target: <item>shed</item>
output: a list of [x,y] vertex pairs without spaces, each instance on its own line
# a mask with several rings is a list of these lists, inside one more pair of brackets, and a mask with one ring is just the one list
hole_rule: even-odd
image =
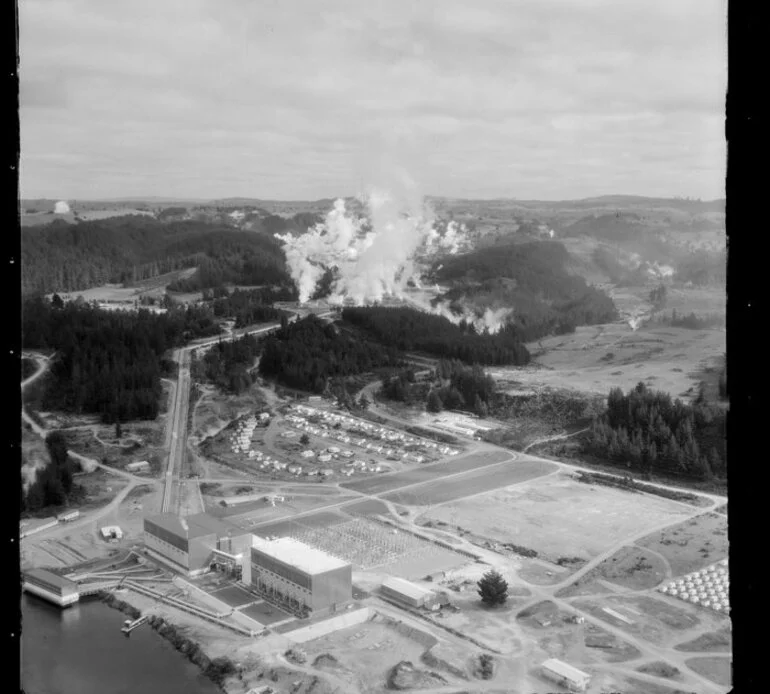
[[544,676],[548,679],[561,685],[574,692],[585,692],[588,686],[591,677],[586,673],[566,663],[557,659],[548,659],[542,665],[542,671]]
[[150,467],[150,463],[147,461],[136,461],[126,465],[126,470],[132,472],[149,471]]
[[404,579],[396,577],[389,577],[382,583],[381,590],[382,594],[387,597],[401,602],[413,607],[420,607],[425,605],[430,601],[433,596],[433,592],[429,590]]

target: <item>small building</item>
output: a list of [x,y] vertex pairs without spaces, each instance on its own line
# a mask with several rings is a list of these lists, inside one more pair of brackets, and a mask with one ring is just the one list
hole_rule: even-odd
[[305,458],[311,458],[315,456],[315,455],[314,451],[308,449],[308,450],[303,451],[300,455]]
[[277,603],[297,613],[326,614],[336,612],[352,600],[352,568],[351,564],[289,537],[268,539],[252,535],[250,575],[252,586],[270,601]]
[[389,577],[381,584],[381,591],[384,596],[402,603],[411,607],[427,607],[429,608],[438,607],[439,602],[437,597],[433,591],[422,587],[404,579],[396,577]]
[[334,470],[329,468],[327,468],[319,471],[319,475],[326,477],[332,476],[334,474]]
[[126,470],[133,473],[140,472],[149,472],[150,468],[150,463],[147,461],[136,461],[126,465]]
[[318,460],[321,462],[330,462],[332,458],[332,456],[328,454],[323,454],[318,456]]
[[100,528],[100,532],[103,538],[108,541],[117,541],[121,540],[123,536],[123,532],[119,526],[105,526]]
[[24,573],[22,589],[27,592],[34,594],[62,607],[78,602],[79,598],[79,589],[77,583],[44,569],[32,569]]
[[542,674],[548,679],[565,687],[573,692],[585,692],[590,681],[590,675],[572,666],[557,659],[548,659],[542,665]]
[[74,520],[79,517],[79,510],[75,509],[67,512],[62,513],[57,516],[57,520],[60,522],[69,522]]

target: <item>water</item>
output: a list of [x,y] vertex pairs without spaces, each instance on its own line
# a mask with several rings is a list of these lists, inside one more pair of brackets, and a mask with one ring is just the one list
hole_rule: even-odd
[[164,694],[218,694],[220,690],[202,675],[201,671],[147,625],[139,627],[127,637],[119,630],[127,616],[93,598],[63,609],[30,595],[23,594],[22,599],[22,686],[26,694]]

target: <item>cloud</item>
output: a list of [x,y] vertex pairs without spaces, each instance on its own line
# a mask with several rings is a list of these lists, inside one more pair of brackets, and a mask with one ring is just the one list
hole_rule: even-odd
[[[722,1],[479,0],[357,2],[352,0],[274,1],[136,0],[130,3],[107,3],[96,0],[27,0],[19,6],[23,194],[74,198],[142,194],[212,197],[231,195],[285,198],[331,197],[355,192],[369,159],[396,140],[424,192],[454,196],[575,197],[617,192],[657,195],[722,196],[724,174],[725,19]],[[544,172],[536,179],[524,173],[532,169]]]

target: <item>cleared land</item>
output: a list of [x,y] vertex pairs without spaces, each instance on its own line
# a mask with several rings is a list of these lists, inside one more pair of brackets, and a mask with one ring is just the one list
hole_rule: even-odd
[[576,333],[548,338],[527,346],[536,356],[534,366],[512,369],[490,368],[490,374],[498,380],[500,389],[512,393],[538,385],[577,390],[583,392],[606,395],[611,384],[628,391],[642,381],[651,388],[668,392],[674,397],[689,398],[701,379],[701,372],[721,359],[726,349],[726,333],[721,330],[692,330],[681,328],[643,326],[634,332],[625,322],[601,325],[577,327]]
[[665,557],[669,563],[674,577],[684,575],[701,569],[728,556],[727,517],[713,513],[709,513],[673,526],[644,538],[637,543],[654,551]]
[[512,454],[498,450],[477,452],[444,462],[421,466],[409,471],[384,475],[339,485],[342,487],[367,494],[379,494],[409,485],[436,479],[448,475],[472,470],[514,459]]
[[627,546],[621,549],[582,577],[572,585],[558,593],[558,597],[568,597],[609,592],[608,588],[599,582],[604,581],[633,590],[642,590],[654,588],[666,578],[667,572],[667,567],[662,558],[640,547]]
[[728,687],[732,685],[732,670],[731,659],[727,657],[705,657],[687,659],[686,663],[689,668],[716,683]]
[[558,469],[555,464],[532,460],[517,460],[505,465],[473,471],[445,480],[441,479],[384,495],[383,499],[411,506],[422,506],[440,504],[520,483],[545,475]]
[[568,473],[539,479],[508,489],[501,490],[444,505],[430,510],[418,518],[460,527],[476,535],[499,542],[511,542],[532,549],[545,558],[576,557],[590,559],[646,527],[656,526],[669,520],[673,522],[688,512],[682,506],[664,499],[643,495],[633,495],[617,489],[585,485],[575,481]]
[[[684,636],[706,628],[716,629],[720,623],[720,618],[710,611],[684,604],[677,605],[670,601],[666,601],[644,596],[605,596],[598,600],[579,599],[572,603],[575,607],[600,619],[615,627],[662,647],[671,647]],[[605,608],[613,611],[608,613]]]

